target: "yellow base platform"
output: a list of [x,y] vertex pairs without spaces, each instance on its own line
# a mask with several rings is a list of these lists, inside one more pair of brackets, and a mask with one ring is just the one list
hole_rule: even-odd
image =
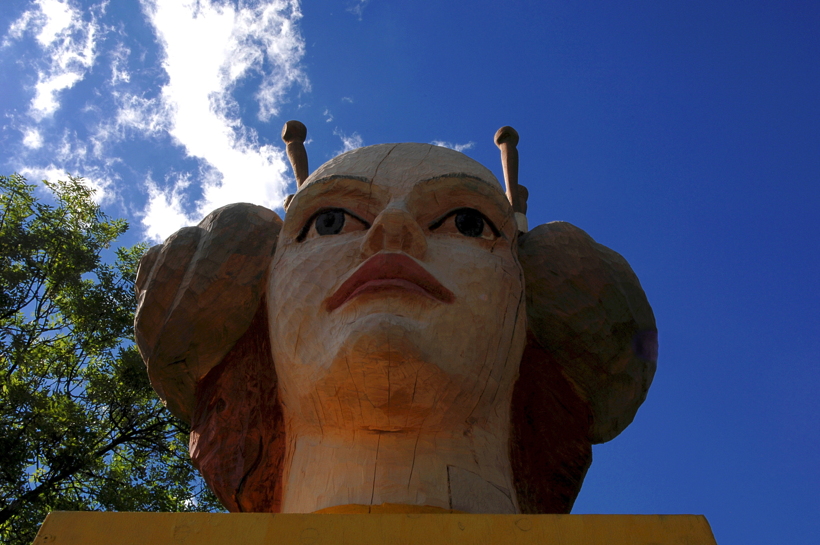
[[482,545],[496,544],[513,545],[716,545],[708,521],[701,515],[481,515],[459,514],[372,514],[368,515],[302,514],[128,513],[96,512],[53,512],[47,517],[34,541],[34,545],[235,545],[443,545],[447,544]]

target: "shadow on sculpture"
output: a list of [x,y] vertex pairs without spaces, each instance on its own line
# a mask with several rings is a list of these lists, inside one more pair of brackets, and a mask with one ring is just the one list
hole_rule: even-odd
[[490,171],[457,151],[425,144],[386,144],[357,149],[336,157],[308,176],[304,125],[289,121],[283,132],[299,188],[287,201],[284,223],[273,211],[250,204],[229,205],[213,212],[196,227],[183,228],[144,256],[137,277],[136,337],[154,388],[174,414],[191,423],[190,456],[227,510],[250,512],[360,512],[385,503],[399,510],[458,511],[481,513],[569,513],[591,461],[591,445],[612,439],[631,422],[652,381],[658,351],[654,316],[638,280],[624,259],[569,223],[557,222],[526,229],[526,190],[517,184],[517,134],[507,126],[496,134],[505,174],[506,194]]

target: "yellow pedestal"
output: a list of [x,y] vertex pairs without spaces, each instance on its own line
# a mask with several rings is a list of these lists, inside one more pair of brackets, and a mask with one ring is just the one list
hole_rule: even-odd
[[286,545],[449,545],[453,544],[554,545],[716,545],[706,517],[698,515],[480,515],[458,514],[379,514],[361,515],[305,514],[123,513],[88,512],[53,512],[47,517],[34,541],[35,545]]

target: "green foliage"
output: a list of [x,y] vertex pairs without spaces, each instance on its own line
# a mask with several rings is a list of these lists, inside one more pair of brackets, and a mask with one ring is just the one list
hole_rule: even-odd
[[136,269],[145,245],[115,249],[112,264],[104,263],[102,255],[127,228],[126,221],[109,219],[92,200],[93,191],[71,176],[67,181],[43,182],[53,195],[54,204],[43,204],[35,195],[36,187],[17,175],[0,176],[0,538],[4,543],[30,543],[46,514],[53,510],[134,510],[167,511],[220,509],[217,502],[200,480],[187,457],[187,426],[166,411],[149,385],[145,369],[132,338],[135,302],[133,287]]

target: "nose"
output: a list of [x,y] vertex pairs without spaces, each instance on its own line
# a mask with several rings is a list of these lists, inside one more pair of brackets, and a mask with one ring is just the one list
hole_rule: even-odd
[[381,251],[401,251],[417,259],[423,259],[427,250],[426,235],[414,218],[405,210],[398,208],[387,208],[378,215],[371,226],[362,244],[362,257],[367,258]]

